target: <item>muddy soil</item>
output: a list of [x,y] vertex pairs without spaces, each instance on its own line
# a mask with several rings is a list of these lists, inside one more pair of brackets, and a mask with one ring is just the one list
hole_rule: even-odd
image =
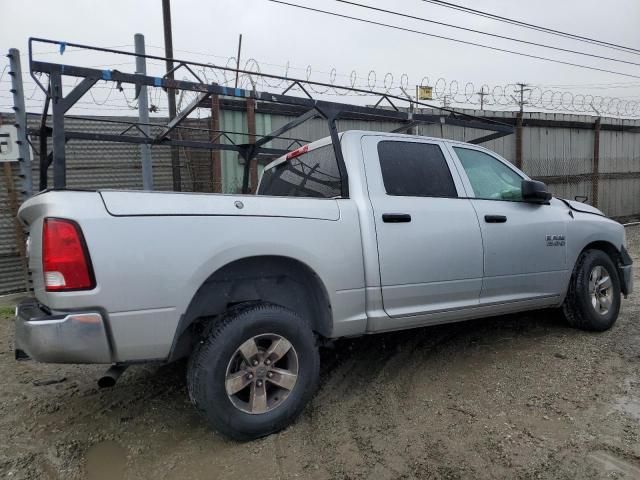
[[[246,478],[277,479],[302,478],[321,479],[483,479],[496,478],[557,479],[640,478],[640,280],[636,274],[636,294],[625,301],[617,325],[607,333],[595,334],[570,329],[554,311],[517,315],[341,341],[332,349],[323,350],[322,387],[300,419],[283,433],[241,445],[208,430],[187,399],[184,364],[131,367],[112,390],[98,390],[96,380],[104,368],[97,366],[61,366],[13,361],[13,322],[6,311],[0,322],[0,478],[21,479],[242,479]],[[640,272],[640,227],[628,228],[630,249]]]

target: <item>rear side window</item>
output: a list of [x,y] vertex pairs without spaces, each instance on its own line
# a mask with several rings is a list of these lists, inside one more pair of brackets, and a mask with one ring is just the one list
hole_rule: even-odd
[[341,196],[341,180],[333,145],[329,144],[309,151],[300,156],[282,163],[264,171],[257,194],[261,195],[305,197],[334,198]]
[[378,144],[378,152],[386,194],[400,196],[458,197],[452,176],[441,149],[438,145],[412,142],[388,141],[383,141]]

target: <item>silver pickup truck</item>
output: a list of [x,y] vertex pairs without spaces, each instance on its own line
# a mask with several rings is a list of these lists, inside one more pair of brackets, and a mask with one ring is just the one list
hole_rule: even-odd
[[543,308],[561,308],[570,326],[603,332],[614,324],[621,308],[621,296],[632,292],[631,260],[626,250],[624,228],[587,204],[552,198],[543,183],[533,181],[503,158],[482,147],[454,141],[385,133],[346,131],[339,138],[345,165],[339,167],[330,138],[306,145],[266,166],[256,195],[223,195],[126,191],[44,191],[25,202],[18,215],[30,231],[28,248],[35,298],[19,304],[16,314],[16,355],[44,362],[112,364],[105,385],[128,365],[143,362],[170,362],[188,356],[188,391],[193,402],[214,428],[235,439],[250,439],[278,431],[292,422],[315,392],[319,375],[318,346],[328,339],[404,329]]

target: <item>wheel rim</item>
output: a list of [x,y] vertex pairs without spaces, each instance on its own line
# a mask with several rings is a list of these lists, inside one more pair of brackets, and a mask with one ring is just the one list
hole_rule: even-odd
[[591,271],[589,278],[589,294],[592,306],[597,313],[601,315],[606,315],[609,311],[612,305],[613,299],[613,288],[610,275],[606,268],[602,266],[595,266]]
[[225,389],[228,397],[234,406],[245,413],[254,414],[262,414],[273,410],[281,405],[293,390],[297,382],[298,374],[298,357],[294,347],[287,339],[279,335],[270,333],[254,336],[247,340],[234,352],[227,366],[225,381]]

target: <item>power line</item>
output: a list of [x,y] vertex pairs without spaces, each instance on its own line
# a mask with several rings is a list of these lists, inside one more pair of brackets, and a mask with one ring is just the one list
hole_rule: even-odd
[[640,66],[640,63],[599,55],[560,47],[516,38],[475,29],[469,28],[407,14],[345,0],[334,0],[337,2],[393,15],[452,28],[469,32],[516,42],[570,53],[611,61],[633,65]]
[[604,69],[546,57],[511,50],[459,39],[429,33],[412,29],[347,15],[291,3],[280,0],[266,0],[270,2],[333,16],[384,27],[397,30],[441,39],[492,50],[526,57],[586,69],[624,76],[634,78],[640,78],[640,75],[636,75]]
[[634,48],[616,44],[584,36],[561,31],[521,21],[474,9],[460,5],[440,0],[421,0],[424,2],[434,4],[440,6],[457,10],[491,19],[508,23],[522,27],[531,29],[576,40],[599,45],[629,53],[640,54],[640,50]]

